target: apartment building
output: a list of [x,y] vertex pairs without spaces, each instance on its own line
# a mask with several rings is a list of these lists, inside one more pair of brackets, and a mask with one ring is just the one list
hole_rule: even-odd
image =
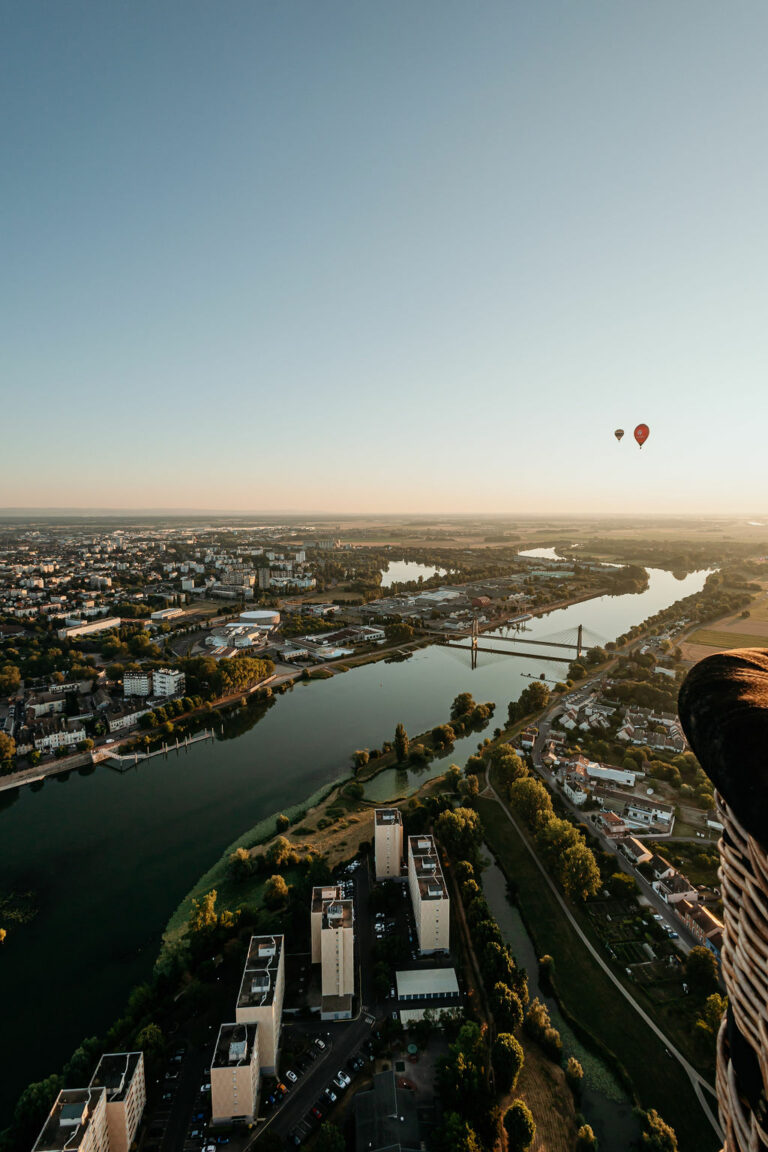
[[170,697],[181,695],[185,689],[185,673],[177,669],[161,668],[152,671],[152,692],[155,697]]
[[125,671],[123,675],[123,695],[129,697],[130,696],[147,697],[151,694],[152,678],[150,672],[136,671]]
[[255,936],[251,939],[236,1006],[236,1022],[257,1024],[258,1057],[260,1072],[267,1074],[275,1074],[280,1035],[285,980],[284,967],[284,936],[274,936]]
[[450,928],[450,901],[434,838],[428,835],[408,837],[408,879],[420,952],[426,954],[449,950]]
[[129,1152],[145,1107],[146,1097],[144,1058],[141,1051],[127,1053],[112,1053],[102,1055],[89,1087],[93,1089],[103,1088],[106,1093],[106,1118],[109,1152]]
[[257,1116],[260,1072],[258,1034],[260,1027],[257,1023],[225,1023],[220,1027],[210,1072],[212,1123],[225,1122],[237,1119],[251,1121]]
[[313,888],[312,895],[310,918],[311,930],[311,963],[321,963],[321,933],[325,906],[334,901],[341,901],[344,897],[343,889],[339,886],[327,885]]
[[107,1094],[105,1088],[90,1088],[65,1089],[60,1092],[33,1148],[34,1152],[110,1152],[106,1112]]
[[321,990],[322,996],[321,1019],[342,1019],[351,1017],[353,996],[355,989],[354,940],[354,912],[352,899],[330,901],[324,909],[321,930]]
[[396,879],[400,877],[403,855],[403,829],[401,813],[397,808],[376,808],[374,816],[375,829],[374,838],[375,872],[376,880]]

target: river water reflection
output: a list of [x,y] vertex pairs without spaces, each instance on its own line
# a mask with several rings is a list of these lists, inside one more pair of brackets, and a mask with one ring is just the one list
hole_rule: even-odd
[[[470,671],[468,654],[437,646],[416,651],[410,659],[374,664],[323,680],[299,685],[278,699],[253,728],[235,738],[200,744],[167,759],[155,758],[121,775],[105,767],[50,779],[41,787],[0,794],[0,894],[32,892],[38,915],[28,924],[11,928],[0,957],[0,1016],[4,1051],[15,1053],[0,1078],[0,1128],[21,1088],[59,1068],[83,1037],[103,1032],[121,1011],[130,987],[149,975],[167,919],[191,885],[239,835],[271,813],[301,801],[318,788],[348,771],[352,751],[391,739],[398,720],[414,735],[446,720],[453,697],[469,689],[478,701],[494,700],[501,715],[529,681],[525,674],[561,678],[564,664],[484,654],[477,669]],[[649,589],[643,593],[581,603],[529,622],[534,637],[583,624],[601,637],[612,638],[659,609],[701,588],[707,573],[699,572],[679,581],[666,572],[652,571]],[[452,760],[462,764],[481,738],[476,733],[457,743],[449,757],[429,765],[428,774],[442,772]],[[393,795],[424,780],[424,772],[393,779]]]

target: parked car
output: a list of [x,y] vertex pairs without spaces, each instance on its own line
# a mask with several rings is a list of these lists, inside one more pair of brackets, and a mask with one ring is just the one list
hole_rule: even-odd
[[325,1042],[319,1038],[315,1038],[314,1042],[321,1050],[325,1050],[326,1046]]
[[289,1080],[293,1083],[296,1083],[298,1078],[296,1074],[291,1070],[287,1070],[285,1074],[288,1080]]
[[335,1103],[337,1100],[337,1095],[329,1088],[325,1088],[324,1093],[325,1096],[331,1103]]
[[323,1110],[317,1105],[316,1105],[311,1108],[313,1116],[319,1120],[323,1118],[324,1114]]
[[281,1082],[277,1084],[276,1092],[284,1096],[288,1094],[289,1090],[284,1083]]

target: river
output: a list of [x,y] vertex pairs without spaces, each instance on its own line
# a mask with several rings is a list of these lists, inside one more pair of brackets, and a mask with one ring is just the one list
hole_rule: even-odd
[[[433,645],[405,660],[376,663],[321,681],[300,684],[280,698],[250,730],[233,739],[197,744],[185,752],[151,759],[121,775],[106,766],[47,779],[43,785],[0,794],[0,894],[30,892],[38,913],[27,925],[8,924],[9,936],[0,953],[0,1013],[5,1067],[0,1082],[0,1128],[7,1122],[16,1097],[27,1083],[57,1070],[84,1037],[104,1032],[124,1006],[129,989],[149,975],[166,921],[191,885],[240,834],[271,813],[296,803],[349,769],[351,752],[391,739],[398,720],[414,735],[446,720],[453,697],[469,689],[478,701],[495,700],[500,716],[529,682],[524,673],[560,678],[566,666],[544,660],[482,654],[477,670],[470,671],[468,654]],[[702,588],[706,572],[678,580],[668,573],[650,569],[650,586],[644,593],[584,602],[529,622],[532,636],[561,632],[579,623],[608,640],[678,599]],[[446,760],[433,762],[426,771],[433,775],[454,761],[462,764],[480,739],[475,733],[459,742]],[[395,795],[424,779],[425,773],[390,775]]]

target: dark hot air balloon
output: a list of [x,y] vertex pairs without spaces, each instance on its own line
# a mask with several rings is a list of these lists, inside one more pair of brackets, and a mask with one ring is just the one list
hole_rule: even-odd
[[641,423],[634,429],[634,437],[641,448],[649,436],[650,430],[647,424]]
[[620,428],[615,430],[614,434],[618,442],[620,442],[624,435],[624,430]]

